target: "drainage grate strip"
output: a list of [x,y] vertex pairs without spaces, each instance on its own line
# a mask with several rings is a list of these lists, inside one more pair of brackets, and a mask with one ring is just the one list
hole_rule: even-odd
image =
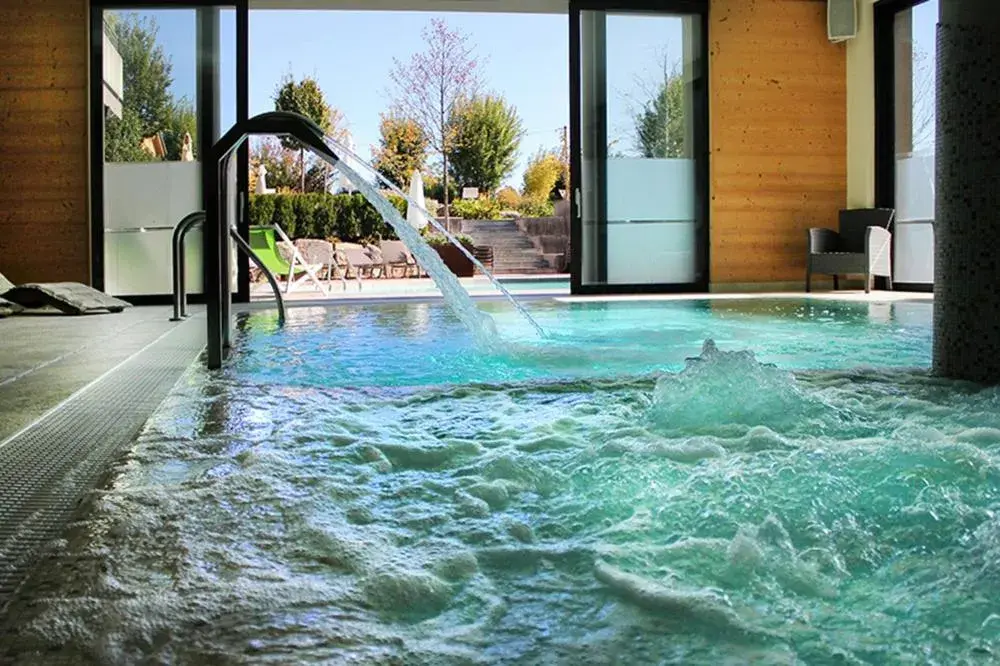
[[45,544],[62,533],[82,497],[98,482],[110,463],[132,444],[151,415],[204,346],[204,330],[196,321],[189,321],[171,329],[161,337],[79,391],[33,424],[0,444],[0,608],[4,607],[28,573],[34,559]]

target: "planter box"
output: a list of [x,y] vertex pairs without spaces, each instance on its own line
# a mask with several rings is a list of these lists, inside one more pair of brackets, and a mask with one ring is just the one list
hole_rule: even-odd
[[447,266],[457,277],[472,277],[474,274],[474,264],[458,247],[451,245],[439,246],[434,248]]

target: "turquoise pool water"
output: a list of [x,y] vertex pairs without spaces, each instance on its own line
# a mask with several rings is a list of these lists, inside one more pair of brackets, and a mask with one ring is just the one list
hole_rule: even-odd
[[508,345],[489,354],[478,351],[441,305],[419,304],[292,310],[288,329],[278,331],[269,312],[244,318],[233,365],[220,374],[193,369],[154,418],[112,482],[40,566],[3,626],[13,663],[64,663],[650,664],[991,664],[1000,659],[1000,408],[1000,392],[929,377],[931,308],[926,302],[877,305],[782,300],[570,305],[535,302],[530,309],[557,338],[539,343],[505,306],[490,306]]

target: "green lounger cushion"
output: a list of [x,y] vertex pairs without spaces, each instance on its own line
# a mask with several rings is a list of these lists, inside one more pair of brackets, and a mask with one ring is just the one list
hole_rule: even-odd
[[288,261],[283,258],[278,250],[273,227],[250,227],[250,247],[254,253],[269,270],[277,276],[282,275],[287,275],[291,267]]
[[120,312],[125,308],[132,306],[128,302],[115,298],[81,283],[64,282],[60,283],[26,284],[15,287],[2,294],[4,299],[28,309],[50,307],[57,309],[64,313],[77,315],[103,311]]

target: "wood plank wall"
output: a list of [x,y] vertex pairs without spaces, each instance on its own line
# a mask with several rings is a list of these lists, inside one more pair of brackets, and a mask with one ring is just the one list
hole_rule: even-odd
[[10,0],[0,3],[0,272],[16,283],[32,281],[89,281],[89,260],[87,110],[88,52],[86,0]]
[[846,205],[847,168],[846,153],[846,46],[830,44],[826,32],[826,3],[813,0],[711,0],[709,24],[710,56],[711,198],[711,278],[712,284],[804,282],[807,227],[836,225],[836,212]]

